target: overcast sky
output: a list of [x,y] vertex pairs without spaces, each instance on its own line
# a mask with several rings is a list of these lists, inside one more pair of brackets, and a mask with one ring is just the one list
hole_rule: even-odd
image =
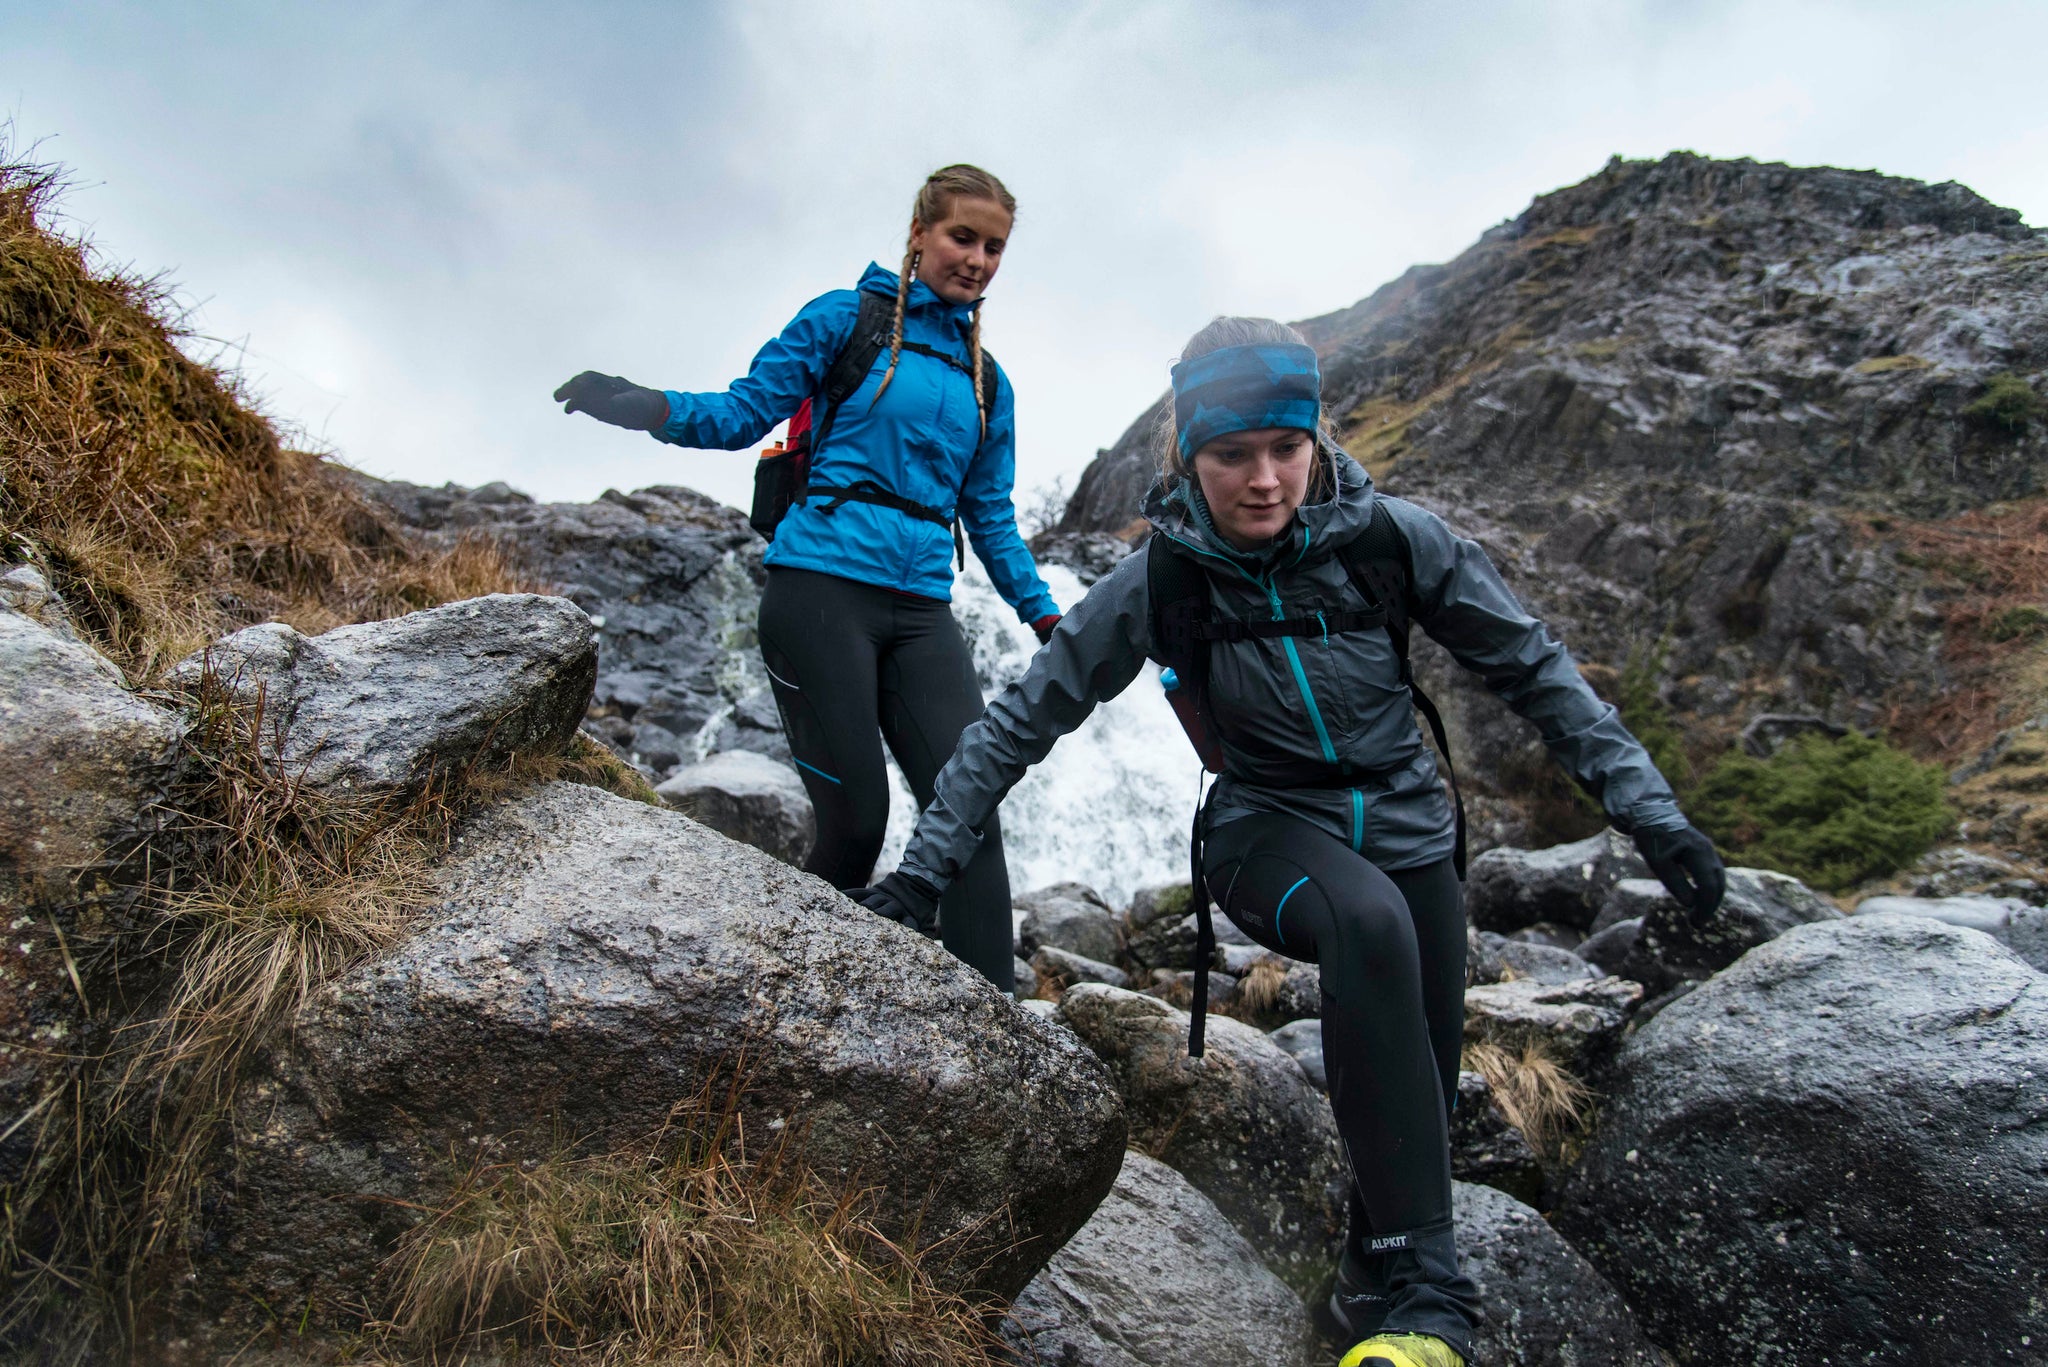
[[1074,475],[1164,386],[1166,367],[1188,333],[1221,311],[1305,317],[1350,304],[1414,262],[1445,260],[1538,194],[1593,174],[1609,156],[1655,157],[1675,148],[1957,181],[2048,225],[2048,103],[2040,98],[2047,3],[1547,0],[1543,3],[984,3],[980,0],[866,0],[862,3],[133,4],[0,0],[0,102],[22,143],[73,171],[66,211],[109,258],[172,276],[278,419],[368,472],[429,483],[505,481],[549,499],[677,481],[743,504],[752,474],[748,455],[683,451],[556,411],[548,391],[584,367],[664,388],[721,389],[805,300],[900,258],[911,193],[934,166],[966,159],[998,173],[1021,200],[1013,246],[988,301],[985,337],[1019,391],[1019,493]]

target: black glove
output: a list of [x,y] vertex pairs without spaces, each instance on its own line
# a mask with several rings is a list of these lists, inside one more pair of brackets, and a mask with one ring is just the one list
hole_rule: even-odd
[[603,422],[635,430],[652,431],[664,425],[670,416],[669,401],[665,393],[636,385],[622,378],[585,370],[554,390],[553,399],[563,402],[566,415],[582,411]]
[[939,892],[921,879],[898,870],[886,875],[877,885],[849,890],[846,895],[867,909],[934,939],[939,935],[938,916]]
[[1638,829],[1632,838],[1652,873],[1661,881],[1672,896],[1696,918],[1705,918],[1720,906],[1725,889],[1724,867],[1710,840],[1690,824],[1678,829]]

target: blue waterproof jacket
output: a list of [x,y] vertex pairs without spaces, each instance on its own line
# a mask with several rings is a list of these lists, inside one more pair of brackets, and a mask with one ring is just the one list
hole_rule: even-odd
[[[958,517],[996,588],[1026,623],[1060,611],[1018,532],[1012,498],[1014,478],[1014,395],[998,366],[996,397],[983,435],[971,377],[943,361],[905,348],[886,393],[874,400],[890,356],[885,347],[860,387],[841,405],[825,444],[813,454],[809,482],[844,487],[866,478],[905,498]],[[858,312],[858,292],[838,289],[809,302],[755,357],[747,374],[722,393],[668,392],[670,418],[652,434],[660,441],[687,447],[734,450],[752,446],[819,392],[827,371],[852,335]],[[794,506],[777,529],[764,563],[824,573],[941,601],[951,601],[953,548],[950,529],[886,507],[849,501],[828,514],[818,501]],[[913,280],[903,322],[906,339],[955,356],[971,372],[970,329],[976,304],[955,305]],[[898,276],[870,263],[858,289],[895,299]]]

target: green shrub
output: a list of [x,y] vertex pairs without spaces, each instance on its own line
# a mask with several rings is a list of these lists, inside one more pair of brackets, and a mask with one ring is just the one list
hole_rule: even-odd
[[1761,761],[1739,751],[1724,756],[1697,786],[1688,807],[1693,820],[1739,862],[1791,874],[1827,891],[1839,891],[1864,880],[1889,874],[1919,856],[1950,828],[1954,817],[1945,800],[1946,777],[1939,765],[1920,763],[1882,740],[1852,733],[1837,739],[1808,734]]
[[1988,383],[1984,393],[1962,409],[1963,416],[2017,435],[2025,431],[2031,424],[2048,416],[2048,404],[2032,388],[2023,376],[2009,372],[1994,376]]
[[2038,606],[2023,604],[2006,608],[1992,614],[1985,620],[1985,634],[1990,640],[2000,643],[2034,637],[2048,629],[2048,613]]

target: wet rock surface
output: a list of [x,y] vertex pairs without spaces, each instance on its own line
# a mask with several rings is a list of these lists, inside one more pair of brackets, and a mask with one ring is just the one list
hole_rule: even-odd
[[1459,1181],[1496,1188],[1533,1207],[1542,1203],[1546,1177],[1544,1167],[1522,1132],[1507,1119],[1482,1074],[1466,1070],[1459,1074],[1457,1104],[1450,1116],[1449,1138],[1453,1176]]
[[1468,1042],[1495,1044],[1516,1054],[1533,1044],[1582,1079],[1593,1075],[1613,1055],[1630,1016],[1644,996],[1640,984],[1610,976],[1554,986],[1531,980],[1514,980],[1467,989],[1465,1033]]
[[[393,1239],[477,1162],[539,1157],[569,1139],[595,1150],[643,1141],[706,1083],[744,1065],[750,1083],[740,1103],[747,1134],[763,1138],[799,1124],[807,1162],[826,1177],[876,1189],[885,1223],[933,1241],[958,1235],[952,1256],[933,1264],[943,1281],[1013,1295],[1092,1210],[1115,1176],[1126,1144],[1122,1104],[1104,1066],[1069,1033],[1023,1012],[935,944],[863,912],[822,883],[677,815],[578,786],[554,783],[476,819],[438,881],[438,911],[410,940],[322,990],[237,1099],[237,1182],[212,1219],[208,1292],[214,1312],[243,1313],[252,1292],[270,1304],[311,1302],[320,1318],[366,1294]],[[991,1246],[982,1223],[1001,1211],[1004,1237]]]
[[1014,1304],[1003,1330],[1020,1362],[1052,1367],[1309,1367],[1327,1360],[1300,1299],[1259,1260],[1259,1256],[1209,1199],[1172,1168],[1135,1151],[1129,1153],[1109,1195],[1078,1233],[1026,1287]]
[[1199,1061],[1186,1056],[1188,1015],[1155,998],[1097,984],[1070,988],[1060,1002],[1059,1016],[1107,1065],[1128,1110],[1131,1144],[1177,1169],[1216,1204],[1282,1279],[1303,1295],[1311,1294],[1333,1265],[1343,1232],[1346,1173],[1329,1104],[1290,1056],[1257,1030],[1214,1014],[1207,1021],[1207,1052]]
[[1044,944],[1099,962],[1114,963],[1122,949],[1115,919],[1101,897],[1092,890],[1076,883],[1062,883],[1029,892],[1013,899],[1013,912],[1022,912],[1017,941],[1019,952],[1027,957]]
[[1629,1038],[1612,1068],[1600,1123],[1557,1211],[1558,1227],[1622,1289],[1651,1333],[1687,1360],[1826,1362],[1949,1360],[1988,1363],[2037,1361],[2048,1330],[2048,1068],[2048,980],[1982,934],[1920,917],[1876,914],[1795,927],[1671,1004]]
[[1466,889],[1467,912],[1474,926],[1503,934],[1548,921],[1584,931],[1593,925],[1611,890],[1623,880],[1648,878],[1648,871],[1628,838],[1610,829],[1581,841],[1535,850],[1496,848],[1472,859]]
[[724,751],[682,768],[656,788],[657,794],[671,806],[719,832],[772,855],[790,865],[801,867],[815,842],[816,824],[812,805],[797,773],[787,764],[750,750]]
[[1670,1359],[1645,1336],[1614,1287],[1525,1203],[1496,1188],[1459,1181],[1454,1188],[1454,1213],[1463,1270],[1478,1284],[1485,1320],[1474,1336],[1472,1363],[1497,1367],[1670,1367]]
[[314,789],[397,793],[420,782],[437,767],[492,766],[518,753],[544,753],[564,746],[583,718],[599,659],[592,623],[584,612],[566,599],[529,594],[492,594],[382,621],[342,627],[309,638],[281,622],[241,629],[180,663],[171,674],[172,685],[193,690],[208,670],[243,699],[262,698],[265,713],[286,729],[277,760]]
[[1744,953],[1800,924],[1841,919],[1840,909],[1793,877],[1764,870],[1735,867],[1726,870],[1727,892],[1717,909],[1704,916],[1689,911],[1667,896],[1651,904],[1620,971],[1622,975],[1643,983],[1651,994],[1665,992],[1681,981],[1703,979],[1734,962]]

